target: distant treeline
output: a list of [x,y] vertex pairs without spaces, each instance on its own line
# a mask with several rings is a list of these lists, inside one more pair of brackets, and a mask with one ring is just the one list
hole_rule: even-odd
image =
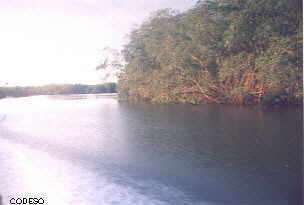
[[127,65],[120,76],[118,85],[120,97],[125,100],[138,101],[147,101],[161,103],[191,103],[195,104],[204,103],[263,104],[286,104],[303,102],[303,66],[302,57],[303,51],[302,10],[303,4],[302,0],[201,0],[193,8],[181,13],[170,10],[161,10],[156,12],[144,23],[130,34],[130,41],[125,47],[123,52]]
[[37,86],[19,87],[21,86],[11,87],[0,87],[0,98],[9,97],[21,97],[35,95],[50,95],[71,94],[88,94],[109,93],[115,93],[117,92],[116,87],[116,83],[104,83],[106,84],[91,85],[77,84],[71,85],[73,84],[63,84],[53,85]]

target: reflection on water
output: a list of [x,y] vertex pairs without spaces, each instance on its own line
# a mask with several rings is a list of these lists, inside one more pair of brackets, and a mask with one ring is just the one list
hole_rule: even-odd
[[[174,198],[182,203],[187,204],[187,198],[180,192],[172,187],[168,187],[158,183],[146,181],[134,181],[125,177],[123,173],[117,173],[117,170],[112,173],[110,173],[105,170],[96,170],[92,171],[83,167],[75,165],[66,161],[52,158],[49,154],[28,148],[18,144],[11,144],[5,140],[1,142],[1,147],[7,147],[2,151],[6,152],[6,159],[0,158],[3,165],[7,173],[1,173],[1,191],[5,194],[7,202],[9,198],[18,196],[23,197],[41,197],[49,204],[84,204],[153,204],[172,204],[158,199],[161,195],[157,195],[153,196],[153,192],[164,194],[170,194]],[[151,193],[145,193],[145,189],[151,190]]]
[[302,112],[301,108],[288,108],[277,111],[244,108],[232,106],[221,106],[209,105],[199,106],[177,105],[150,105],[119,103],[115,98],[90,95],[72,96],[39,96],[26,98],[6,99],[0,101],[0,191],[6,201],[11,196],[26,196],[43,197],[50,205],[71,204],[91,205],[108,204],[194,204],[200,205],[215,204],[236,204],[298,205],[301,197],[301,160]]

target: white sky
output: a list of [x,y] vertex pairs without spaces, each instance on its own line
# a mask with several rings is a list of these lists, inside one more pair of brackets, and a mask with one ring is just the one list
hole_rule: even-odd
[[192,6],[196,2],[192,0],[95,0],[0,0],[0,85],[7,82],[10,85],[37,85],[55,83],[85,83],[92,84],[100,82],[100,77],[94,69],[101,60],[101,50],[107,46],[120,49],[126,40],[126,35],[135,24],[141,23],[150,12],[163,8],[172,8],[180,10],[186,9]]

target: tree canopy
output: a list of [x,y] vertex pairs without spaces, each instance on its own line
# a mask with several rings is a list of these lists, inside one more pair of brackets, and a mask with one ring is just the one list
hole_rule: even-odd
[[303,98],[302,53],[303,38],[302,23],[302,1],[298,0],[206,0],[199,2],[191,9],[182,13],[167,9],[154,12],[149,19],[131,33],[129,43],[124,47],[123,54],[126,61],[126,66],[119,77],[119,92],[122,99],[139,101],[140,100],[163,103],[225,103],[244,104],[271,103],[275,102],[284,103],[301,103]]

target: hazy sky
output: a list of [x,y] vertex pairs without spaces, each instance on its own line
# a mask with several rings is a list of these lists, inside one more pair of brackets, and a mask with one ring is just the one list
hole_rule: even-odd
[[192,0],[111,0],[0,0],[0,83],[7,82],[11,85],[34,85],[54,83],[87,83],[92,84],[98,82],[100,78],[94,69],[100,61],[101,51],[104,47],[109,46],[113,48],[120,48],[126,40],[126,35],[134,25],[142,22],[144,18],[148,16],[150,12],[163,8],[172,8],[180,10],[184,10],[192,6],[196,2]]

